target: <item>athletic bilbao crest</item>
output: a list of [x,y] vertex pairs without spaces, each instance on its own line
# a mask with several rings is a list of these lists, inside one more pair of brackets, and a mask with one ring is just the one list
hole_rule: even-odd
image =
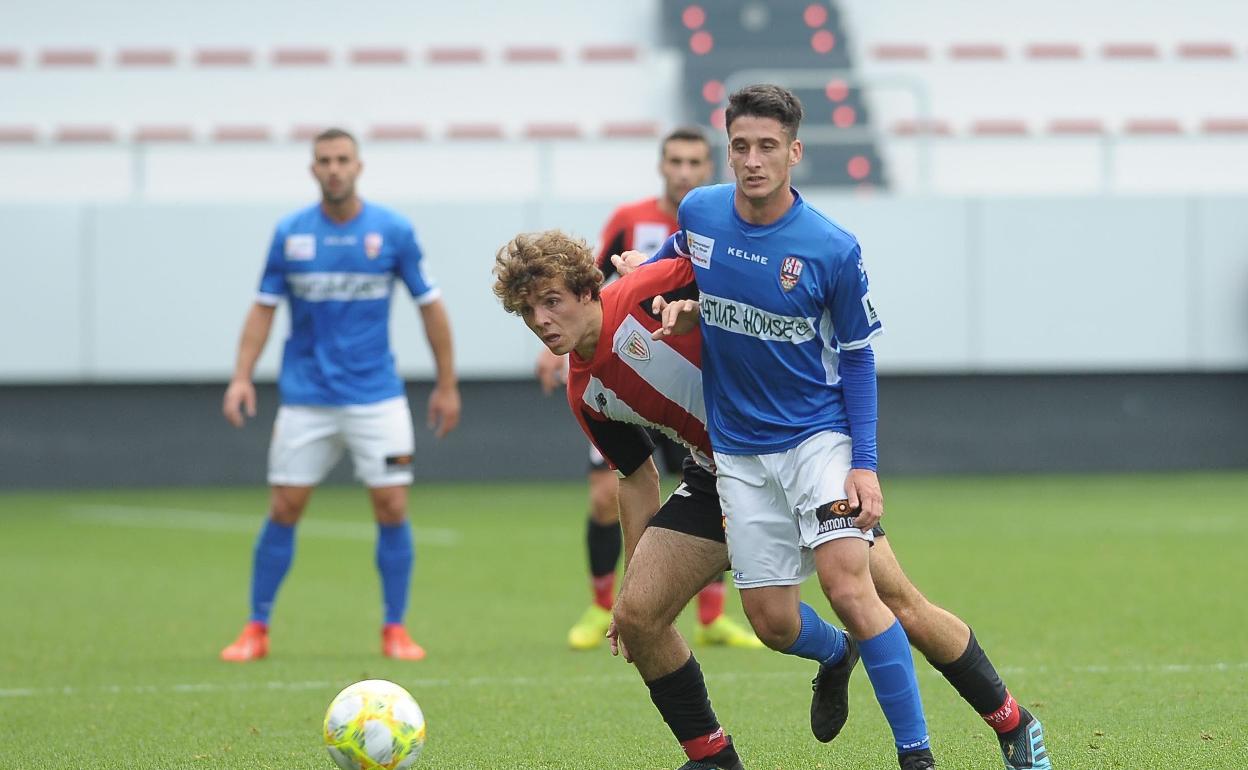
[[364,240],[364,247],[365,255],[370,259],[374,259],[378,257],[381,251],[383,242],[382,235],[378,233],[366,233]]
[[622,352],[628,357],[638,361],[644,362],[650,360],[650,352],[646,342],[638,331],[633,331],[627,338],[622,346]]
[[781,267],[780,278],[780,283],[783,290],[787,292],[793,289],[800,277],[804,268],[803,262],[797,257],[790,256],[784,259]]

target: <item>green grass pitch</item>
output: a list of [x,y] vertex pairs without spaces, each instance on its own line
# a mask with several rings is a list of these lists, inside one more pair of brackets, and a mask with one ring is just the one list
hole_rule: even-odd
[[[318,491],[300,531],[295,562],[274,611],[270,659],[241,667],[215,658],[245,620],[251,546],[267,499],[262,488],[1,494],[0,506],[0,768],[265,768],[325,770],[331,766],[318,734],[325,707],[339,688],[362,678],[387,678],[405,685],[424,707],[430,732],[421,768],[675,768],[684,761],[632,668],[604,651],[574,654],[563,647],[566,630],[588,601],[583,552],[584,490],[580,484],[418,485],[411,499],[418,554],[408,626],[430,655],[420,664],[384,660],[378,653],[379,593],[373,561],[373,530],[361,489],[333,488]],[[904,566],[926,594],[970,622],[1015,695],[1042,718],[1059,769],[1248,768],[1248,473],[1082,477],[885,479],[886,525]],[[854,675],[850,724],[832,745],[819,744],[807,733],[810,663],[768,652],[698,649],[718,714],[752,770],[896,767],[889,734],[862,671]],[[995,740],[948,684],[920,659],[919,677],[940,768],[1000,768]],[[826,609],[814,585],[805,598]]]

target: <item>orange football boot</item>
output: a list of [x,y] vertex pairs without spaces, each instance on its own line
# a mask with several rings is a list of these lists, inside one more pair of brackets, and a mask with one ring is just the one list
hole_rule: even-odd
[[269,644],[267,624],[256,621],[249,621],[236,640],[221,651],[220,657],[223,661],[236,662],[247,662],[260,659],[267,656]]
[[418,644],[412,640],[406,628],[400,624],[387,624],[382,631],[382,651],[384,656],[396,659],[417,661],[423,659],[426,654],[425,650]]

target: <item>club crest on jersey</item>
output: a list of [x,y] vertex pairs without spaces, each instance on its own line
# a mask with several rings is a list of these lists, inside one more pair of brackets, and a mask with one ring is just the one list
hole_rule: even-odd
[[621,352],[628,357],[641,362],[649,361],[651,356],[647,343],[638,331],[633,331],[626,339],[621,347]]
[[377,258],[381,252],[383,242],[382,235],[378,233],[367,233],[364,238],[364,249],[366,257],[373,259]]
[[782,263],[780,275],[780,283],[783,290],[787,292],[793,289],[799,280],[804,268],[804,264],[801,259],[791,256],[784,259]]

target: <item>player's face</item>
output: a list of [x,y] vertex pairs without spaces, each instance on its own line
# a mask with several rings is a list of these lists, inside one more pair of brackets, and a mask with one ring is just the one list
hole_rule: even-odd
[[712,167],[709,144],[694,140],[672,139],[665,144],[659,169],[665,184],[665,197],[674,206],[678,206],[688,192],[694,188],[708,183],[712,173]]
[[362,169],[355,143],[344,137],[318,141],[314,147],[314,162],[311,169],[321,187],[323,200],[328,203],[341,203],[355,197],[355,182]]
[[537,283],[521,308],[521,316],[532,332],[539,337],[552,353],[561,355],[576,349],[589,338],[593,331],[594,313],[594,300],[589,292],[579,296],[568,289],[561,281],[551,279]]
[[790,185],[790,169],[801,159],[802,147],[800,140],[790,138],[781,123],[773,118],[745,115],[736,118],[729,128],[729,145],[728,158],[735,177],[738,191],[749,201],[762,201],[787,191]]

